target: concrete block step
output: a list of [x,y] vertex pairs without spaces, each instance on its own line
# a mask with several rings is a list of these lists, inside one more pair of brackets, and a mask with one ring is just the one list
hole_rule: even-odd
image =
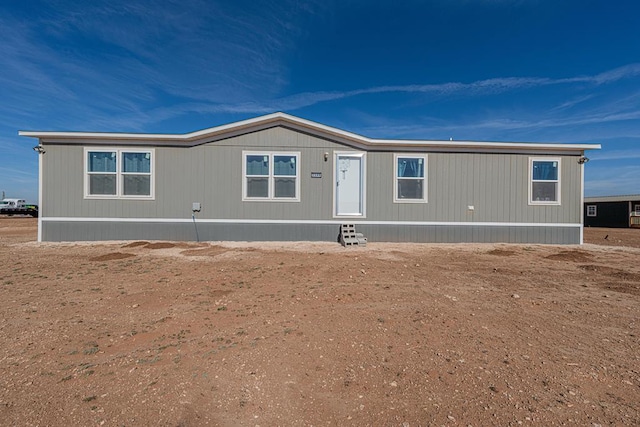
[[341,224],[340,237],[339,239],[341,244],[344,246],[366,245],[368,239],[361,233],[356,232],[355,224]]

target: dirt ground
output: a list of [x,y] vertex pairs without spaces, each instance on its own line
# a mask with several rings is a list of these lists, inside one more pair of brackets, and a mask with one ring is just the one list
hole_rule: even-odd
[[0,218],[0,425],[38,426],[297,426],[560,425],[571,424],[587,426],[640,425],[640,230],[586,229],[584,246],[482,244],[370,244],[366,247],[344,248],[334,243],[218,243],[112,242],[96,244],[36,244],[36,221],[29,218]]

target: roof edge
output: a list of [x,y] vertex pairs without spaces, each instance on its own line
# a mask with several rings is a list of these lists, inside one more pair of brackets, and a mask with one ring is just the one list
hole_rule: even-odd
[[280,112],[270,114],[183,134],[114,133],[104,132],[46,131],[30,131],[22,130],[18,132],[19,136],[39,138],[46,143],[48,138],[52,140],[65,139],[71,140],[86,139],[98,139],[102,141],[150,141],[161,142],[190,143],[211,137],[211,138],[233,132],[237,132],[257,126],[263,126],[273,123],[277,126],[280,121],[292,124],[324,137],[335,137],[371,147],[387,147],[391,146],[408,147],[432,147],[478,149],[486,148],[493,149],[516,149],[562,151],[578,151],[601,149],[601,144],[571,144],[549,143],[503,142],[460,141],[432,140],[378,139],[367,137],[347,131]]
[[631,201],[633,202],[640,201],[640,194],[633,194],[629,195],[618,195],[598,196],[594,196],[584,197],[585,203],[610,202],[627,202]]

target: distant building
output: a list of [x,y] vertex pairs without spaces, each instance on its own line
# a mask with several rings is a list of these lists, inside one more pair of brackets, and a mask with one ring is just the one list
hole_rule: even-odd
[[577,244],[582,242],[584,150],[599,149],[600,144],[574,144],[373,139],[282,113],[276,113],[186,134],[153,134],[21,131],[20,135],[38,138],[40,198],[39,241],[155,240],[336,241],[342,226],[353,225],[371,241],[404,242],[491,242]]
[[586,197],[584,200],[584,225],[594,227],[608,227],[617,228],[640,227],[640,195],[622,195],[619,196]]

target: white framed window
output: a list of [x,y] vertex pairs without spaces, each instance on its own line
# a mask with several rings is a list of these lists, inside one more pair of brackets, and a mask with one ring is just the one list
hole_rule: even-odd
[[587,205],[587,216],[590,217],[596,217],[597,215],[597,205]]
[[427,154],[394,154],[394,203],[427,203],[427,180],[426,176],[427,166]]
[[108,199],[154,199],[154,189],[155,153],[154,149],[97,148],[84,148],[84,171],[85,176],[84,183],[84,190],[85,198]]
[[636,212],[636,213],[640,214],[640,204],[635,204],[634,207],[634,212]]
[[243,151],[243,201],[300,201],[300,164],[300,152],[273,152]]
[[561,158],[551,158],[544,157],[540,158],[529,158],[529,204],[534,205],[560,205],[561,183],[560,179],[561,175]]

